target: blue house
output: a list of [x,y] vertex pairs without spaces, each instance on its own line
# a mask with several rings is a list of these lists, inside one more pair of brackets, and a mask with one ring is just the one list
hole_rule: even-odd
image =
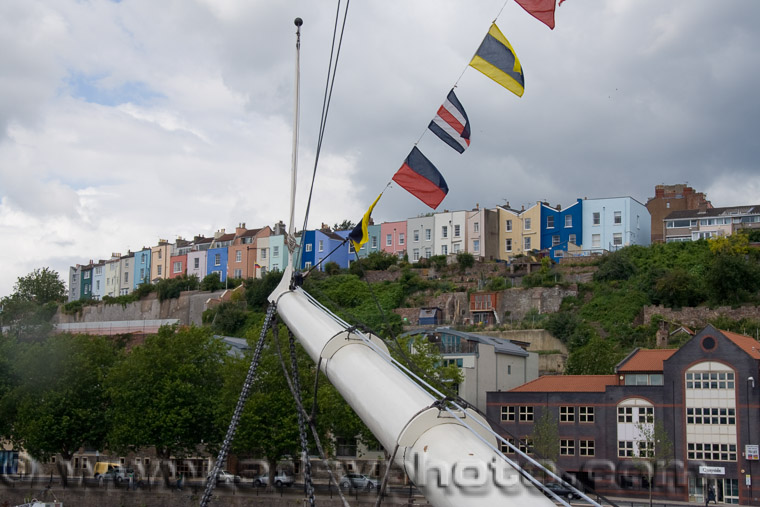
[[541,206],[541,228],[540,249],[549,251],[552,259],[556,262],[567,252],[569,245],[581,246],[583,237],[583,216],[582,212],[583,200],[578,198],[575,203],[564,209],[559,206],[554,208],[543,202]]
[[227,277],[228,255],[228,250],[226,246],[223,247],[211,248],[207,251],[207,264],[206,275],[217,273],[219,274],[220,281],[225,282]]
[[347,268],[349,264],[349,258],[354,259],[353,247],[347,242],[341,246],[350,231],[343,231],[333,232],[328,229],[305,231],[302,237],[301,268],[307,270],[319,263],[319,270],[324,270],[324,264],[328,262],[335,262],[343,269]]
[[144,248],[144,249],[134,254],[133,288],[134,290],[141,284],[149,281],[151,269],[151,248]]

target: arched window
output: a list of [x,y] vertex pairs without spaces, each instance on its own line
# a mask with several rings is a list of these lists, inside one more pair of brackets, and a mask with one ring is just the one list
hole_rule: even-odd
[[632,458],[644,455],[647,449],[651,450],[652,444],[646,436],[653,434],[654,420],[654,406],[646,400],[639,398],[629,398],[617,404],[617,425],[618,457],[625,458]]

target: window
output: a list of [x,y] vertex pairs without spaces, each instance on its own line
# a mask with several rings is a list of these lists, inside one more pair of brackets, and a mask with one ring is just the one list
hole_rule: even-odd
[[324,240],[319,240],[318,243],[318,252],[323,252],[324,250]]
[[592,247],[600,247],[601,240],[600,235],[601,234],[592,234]]
[[561,406],[560,411],[559,422],[574,422],[575,418],[575,407],[571,406]]
[[524,249],[525,251],[529,251],[531,248],[531,239],[530,237],[526,237],[525,239],[524,237]]
[[221,262],[221,255],[218,253],[216,253],[214,257],[214,265],[216,266],[220,266]]
[[475,233],[479,233],[479,222],[474,222],[473,225],[473,232]]
[[508,238],[505,241],[505,251],[507,252],[511,252],[512,250],[512,239]]
[[560,456],[575,456],[575,441],[572,439],[560,439]]
[[617,246],[621,246],[623,242],[622,239],[622,233],[613,233],[613,245]]
[[512,371],[511,370],[511,365],[507,365],[507,374],[510,375],[511,375]]
[[176,273],[180,273],[182,270],[182,262],[180,261],[175,261],[173,264],[173,272]]
[[312,252],[313,245],[311,243],[307,243],[305,246],[305,252]]
[[146,269],[142,268],[140,270],[140,279],[142,282],[145,278],[145,270]]
[[353,241],[348,241],[348,252],[351,253],[355,253],[355,249]]
[[531,218],[525,218],[524,221],[524,229],[527,230],[531,230]]
[[478,253],[479,253],[479,240],[473,240],[473,252]]
[[129,260],[128,258],[125,262],[125,267],[127,267],[128,269],[129,265]]
[[505,221],[505,228],[506,232],[511,232],[512,230],[512,220],[510,219]]
[[733,372],[698,372],[694,373],[686,373],[686,389],[734,389],[735,383],[735,376]]
[[234,270],[233,278],[239,279],[242,278],[242,269],[237,268],[237,269]]
[[[273,246],[272,249],[272,253],[273,257],[278,257],[279,255],[279,246]],[[375,245],[376,243],[376,239],[377,238],[373,237],[373,240],[375,240]]]
[[420,257],[419,256],[420,252],[419,249],[415,248],[414,250],[413,248],[413,261],[418,261]]
[[619,225],[622,224],[622,215],[621,211],[615,211],[614,214],[613,222],[615,225]]
[[582,406],[578,407],[579,423],[594,423],[594,406]]
[[426,241],[430,241],[432,237],[432,230],[428,228],[429,229],[425,229],[425,239]]
[[304,264],[304,268],[306,269],[310,269],[312,267],[312,263],[310,261],[306,261]]
[[194,259],[194,268],[197,269],[199,268],[199,258],[197,257],[195,258]]
[[519,440],[519,450],[524,453],[527,454],[532,454],[533,452],[533,439],[531,438],[524,438]]
[[618,423],[633,423],[633,407],[618,407]]
[[392,246],[392,234],[386,234],[386,246]]
[[595,456],[595,440],[579,440],[579,456]]
[[162,259],[162,251],[160,250],[157,251],[158,254],[158,258],[159,260]]
[[736,413],[735,408],[708,408],[692,407],[687,409],[687,424],[724,425],[736,425]]
[[129,282],[129,272],[125,272],[124,275],[124,282],[127,283]]
[[556,246],[560,244],[560,235],[553,235],[552,238],[552,246]]
[[157,267],[157,274],[158,276],[162,276],[162,265],[158,264],[160,265],[155,266]]
[[705,443],[687,443],[687,458],[691,460],[733,461],[737,461],[737,446],[733,444]]
[[[376,236],[372,236],[371,241],[371,248],[373,249],[377,249],[378,245],[378,239]],[[275,248],[277,248],[276,246]]]
[[600,212],[593,212],[592,217],[592,224],[595,225],[600,225]]
[[413,241],[415,242],[419,242],[419,232],[418,230],[414,230],[413,233]]
[[100,289],[100,280],[97,280],[95,281],[96,285],[95,290],[99,291]]
[[455,243],[453,246],[453,253],[458,254],[460,251],[460,245],[459,243]]
[[501,452],[504,454],[514,454],[516,445],[515,444],[515,440],[512,438],[507,438],[505,439],[509,444],[502,442],[501,443]]
[[398,237],[398,241],[399,245],[404,245],[405,243],[405,233],[399,233]]
[[266,248],[262,248],[260,251],[260,255],[261,259],[266,259],[267,257],[267,250]]
[[91,273],[90,271],[85,271],[83,274],[83,278],[86,279],[90,279]]
[[460,237],[460,225],[454,225],[454,237]]
[[568,238],[569,243],[571,243],[575,245],[577,245],[577,239],[576,234],[570,234]]
[[442,245],[441,248],[441,254],[444,255],[448,255],[448,245]]
[[448,227],[446,226],[442,226],[441,235],[442,233],[442,238],[447,238],[448,236]]
[[534,406],[519,406],[519,421],[534,421]]
[[430,248],[425,248],[425,256],[428,260],[431,257],[432,253],[432,252]]
[[235,262],[237,263],[242,262],[242,252],[241,250],[237,250],[235,254]]
[[638,423],[652,423],[654,420],[654,407],[639,407],[638,412]]
[[633,450],[633,441],[618,441],[618,457],[634,457]]
[[554,217],[552,214],[551,216],[547,216],[546,227],[549,228],[554,228]]
[[565,227],[572,227],[572,215],[565,215],[564,220]]

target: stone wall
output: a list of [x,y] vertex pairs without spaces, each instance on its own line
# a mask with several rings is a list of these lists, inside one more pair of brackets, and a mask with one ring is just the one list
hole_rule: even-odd
[[760,320],[760,306],[745,306],[734,308],[727,306],[718,307],[713,309],[705,307],[689,307],[678,310],[670,309],[663,306],[648,306],[643,309],[641,314],[640,323],[646,324],[650,323],[653,316],[658,315],[662,316],[667,321],[680,324],[685,325],[697,331],[706,325],[708,321],[723,316],[727,317],[734,320],[739,320],[745,318]]
[[522,320],[528,312],[535,309],[541,314],[558,312],[563,299],[568,296],[577,296],[577,286],[573,285],[566,288],[558,286],[549,288],[543,287],[506,289],[499,294],[499,302],[498,315],[502,323],[510,323]]
[[[469,303],[466,292],[455,292],[451,293],[444,293],[438,296],[428,298],[424,307],[437,307],[442,309],[442,317],[443,321],[441,325],[454,325],[463,323],[465,318],[469,318]],[[421,307],[414,308],[404,308],[394,309],[393,311],[405,319],[404,325],[409,326],[418,326]]]
[[65,314],[59,309],[51,322],[55,323],[101,322],[164,319],[178,319],[180,324],[187,325],[193,324],[201,325],[202,314],[206,307],[206,302],[210,299],[221,297],[225,291],[212,292],[204,291],[187,291],[181,293],[179,298],[171,299],[160,302],[154,292],[139,301],[124,305],[103,303],[83,307],[81,312],[73,315]]
[[[507,339],[518,342],[528,343],[528,351],[539,353],[538,361],[539,375],[552,374],[562,374],[565,370],[568,351],[565,345],[546,330],[542,329],[530,329],[528,330],[484,331],[477,333],[480,334]],[[555,351],[554,353],[545,353]]]

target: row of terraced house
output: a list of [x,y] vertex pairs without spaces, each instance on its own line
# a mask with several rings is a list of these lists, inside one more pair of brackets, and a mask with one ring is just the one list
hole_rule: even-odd
[[[347,268],[353,260],[381,251],[407,259],[412,263],[434,256],[467,252],[479,260],[510,260],[529,253],[541,252],[557,262],[566,257],[598,254],[632,245],[647,245],[656,241],[687,241],[732,234],[739,228],[760,227],[760,206],[739,206],[714,209],[701,193],[699,201],[686,199],[694,190],[677,184],[663,189],[658,184],[655,196],[645,205],[630,197],[582,199],[565,208],[540,201],[527,208],[513,209],[507,204],[488,209],[477,206],[471,210],[445,211],[368,226],[368,242],[356,253],[352,243],[346,239],[350,231],[334,231],[324,224],[318,229],[303,231],[294,238],[301,249],[294,256],[301,269],[324,268],[325,262],[335,262],[340,268]],[[208,237],[200,235],[190,240],[179,238],[173,243],[160,239],[157,245],[124,255],[113,253],[110,259],[70,267],[68,300],[93,299],[128,294],[144,283],[186,275],[201,278],[216,272],[223,283],[229,278],[260,278],[269,271],[283,271],[288,262],[284,223],[280,222],[273,227],[247,229],[243,222],[230,234],[223,229]],[[694,205],[696,209],[686,209],[678,204]]]
[[[436,255],[453,255],[466,251],[481,260],[510,260],[517,256],[542,250],[556,260],[565,256],[604,252],[633,244],[648,245],[650,240],[650,219],[646,207],[631,197],[597,199],[579,199],[566,209],[543,202],[518,210],[510,208],[509,204],[488,209],[477,206],[471,210],[439,212],[398,221],[369,225],[369,241],[356,253],[352,243],[346,240],[350,231],[333,231],[324,224],[319,229],[303,231],[296,238],[302,249],[295,257],[302,269],[323,268],[326,262],[333,262],[346,269],[353,260],[381,251],[415,262]],[[140,284],[185,275],[203,277],[216,272],[223,283],[229,278],[260,278],[269,271],[284,270],[288,261],[284,224],[248,230],[243,222],[231,233],[223,229],[208,237],[199,235],[190,240],[179,238],[174,242],[159,240],[157,245],[122,255],[114,252],[110,259],[71,266],[69,274],[69,301],[123,295],[134,291]]]

